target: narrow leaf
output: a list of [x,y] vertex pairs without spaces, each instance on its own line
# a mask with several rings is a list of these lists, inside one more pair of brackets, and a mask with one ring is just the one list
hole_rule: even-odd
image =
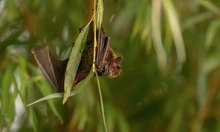
[[[69,97],[73,96],[81,92],[82,90],[89,81],[93,75],[94,73],[91,71],[89,75],[83,80],[77,84],[73,87],[74,89],[69,95]],[[48,99],[60,98],[64,96],[64,93],[54,93],[47,96],[44,96],[44,97],[37,100],[31,103],[26,105],[26,106],[30,106],[43,101],[50,100]]]
[[217,7],[217,3],[216,5],[215,3],[208,0],[199,0],[195,2],[197,2],[197,3],[203,6],[211,11],[215,14],[219,16],[220,14],[220,10],[218,6]]
[[154,44],[154,47],[157,54],[157,58],[159,65],[162,70],[164,70],[167,64],[167,56],[165,50],[163,46],[161,32],[161,28],[160,30],[161,24],[161,1],[159,0],[155,0],[153,1],[152,2],[152,21],[151,19],[152,27],[152,32]]
[[103,18],[104,7],[103,4],[103,0],[98,0],[97,3],[97,28],[100,29],[102,24]]
[[167,14],[169,20],[172,33],[175,44],[176,49],[177,53],[177,63],[179,64],[183,64],[181,63],[185,62],[186,58],[185,48],[182,34],[181,29],[181,27],[179,21],[177,17],[176,11],[173,4],[170,0],[164,0],[163,3],[165,10]]
[[214,39],[215,41],[215,37],[216,37],[220,27],[220,21],[218,20],[213,20],[209,25],[206,35],[205,48],[208,49],[212,46]]
[[[51,89],[47,82],[45,81],[39,81],[41,82],[36,82],[36,84],[40,89],[41,93],[45,96],[49,94],[50,92],[51,94]],[[55,104],[54,100],[48,100],[47,102],[51,110],[54,114],[55,115],[57,116],[61,123],[63,123],[63,120],[56,107]]]
[[3,113],[7,113],[10,108],[9,103],[9,99],[8,99],[11,95],[11,93],[10,92],[13,81],[12,82],[13,78],[13,74],[15,66],[13,64],[11,65],[10,65],[6,68],[2,78],[2,81],[0,87],[1,85],[1,100],[0,98],[1,104],[1,112]]
[[78,36],[72,49],[72,51],[68,62],[67,67],[65,74],[64,87],[64,94],[63,105],[66,102],[70,94],[73,84],[73,82],[75,78],[78,68],[79,64],[80,64],[81,58],[83,51],[84,46],[86,42],[86,39],[89,27],[91,21],[86,25],[85,25]]
[[38,132],[39,131],[37,125],[38,127],[38,123],[35,111],[34,112],[34,108],[30,108],[28,112],[28,115],[30,123],[34,132]]
[[[41,93],[45,96],[52,92],[51,88],[48,84],[46,80],[44,81],[39,81],[35,79],[32,80],[37,83],[35,83],[39,88],[41,89],[39,89]],[[56,115],[58,119],[59,119],[62,124],[63,122],[63,120],[57,109],[55,105],[55,102],[52,100],[48,101],[47,102],[49,107],[54,114],[55,115]],[[35,74],[39,74],[39,70],[34,66],[30,64],[27,65],[31,68],[34,73]]]

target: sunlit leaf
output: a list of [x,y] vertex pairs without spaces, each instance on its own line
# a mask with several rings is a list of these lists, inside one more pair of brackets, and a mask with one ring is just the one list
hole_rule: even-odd
[[152,23],[151,21],[152,25],[152,31],[153,35],[152,33],[154,43],[154,47],[156,51],[158,62],[158,63],[160,67],[160,68],[164,70],[166,68],[167,62],[167,56],[164,48],[162,42],[161,31],[160,26],[161,28],[161,1],[159,0],[156,0],[152,1]]
[[97,0],[97,21],[96,19],[97,23],[97,29],[100,29],[102,24],[103,18],[104,7],[103,4],[103,0]]
[[27,80],[26,76],[27,78],[27,69],[26,67],[27,63],[26,58],[21,56],[17,56],[18,60],[18,65],[17,70],[15,76],[16,74],[16,80],[18,84],[19,86],[20,84],[19,89],[20,97],[21,97],[23,101],[25,101],[26,89],[28,81],[27,83],[26,79]]
[[91,21],[83,27],[75,42],[75,43],[72,49],[71,55],[70,55],[66,70],[65,74],[64,87],[64,97],[63,102],[64,104],[67,100],[70,94],[71,90],[73,86],[73,82],[75,78],[81,58],[83,52],[84,46],[86,42],[86,39],[89,27]]
[[186,58],[185,48],[182,34],[181,29],[181,27],[179,21],[177,17],[176,11],[173,4],[171,0],[164,0],[163,3],[165,10],[167,14],[169,20],[172,33],[175,44],[177,55],[177,64],[181,64],[180,65],[184,62],[185,62]]

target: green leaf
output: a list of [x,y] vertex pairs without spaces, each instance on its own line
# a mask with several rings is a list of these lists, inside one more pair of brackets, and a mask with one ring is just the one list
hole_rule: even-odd
[[220,15],[220,10],[218,6],[216,5],[218,4],[215,4],[212,2],[208,0],[199,0],[195,2],[197,2],[197,3],[203,6],[213,12],[214,14],[219,15]]
[[[110,131],[114,131],[127,132],[129,131],[127,122],[125,118],[119,109],[115,108],[114,105],[107,103],[105,103],[106,115],[107,122],[109,130]],[[103,128],[100,128],[100,131],[103,131]],[[99,123],[100,125],[98,126],[101,126],[101,124]],[[119,129],[114,129],[117,128]]]
[[177,16],[176,12],[177,12],[171,0],[166,0],[162,1],[168,18],[169,20],[170,25],[174,41],[175,47],[176,47],[177,57],[177,63],[180,64],[184,63],[186,59],[186,56],[184,43],[182,34],[181,29],[180,23]]
[[8,102],[7,106],[8,104],[7,116],[9,120],[9,127],[13,121],[14,121],[16,113],[15,110],[16,110],[15,103],[16,98],[18,94],[18,90],[17,92],[18,87],[17,83],[14,77],[13,77],[11,81],[12,85],[11,89],[12,88],[13,89],[11,93],[10,91],[10,99],[9,97]]
[[[46,80],[44,81],[39,81],[33,80],[40,89],[39,89],[41,93],[45,96],[51,93],[52,92],[51,88],[48,84]],[[52,100],[51,100],[47,102],[49,106],[49,107],[52,111],[55,116],[57,116],[57,118],[61,121],[59,122],[63,123],[63,120],[57,109],[55,105],[55,102]],[[32,64],[27,65],[32,69],[33,73],[38,74],[40,74],[36,67],[31,65]]]
[[8,10],[6,17],[7,15],[7,20],[12,21],[16,19],[19,15],[19,12],[17,6],[13,0],[8,0],[6,6],[7,4],[7,10],[8,8],[7,12]]
[[[42,81],[44,82],[40,82],[36,83],[40,89],[41,93],[45,96],[52,92],[50,87],[46,81]],[[57,116],[61,123],[63,123],[63,120],[61,116],[57,110],[57,108],[55,106],[55,102],[52,100],[48,100],[47,102],[50,108],[54,114],[55,115]]]
[[27,60],[26,57],[25,57],[18,55],[17,57],[18,61],[18,65],[16,74],[18,74],[18,76],[19,76],[17,81],[18,81],[19,84],[20,82],[19,92],[21,98],[23,102],[25,102],[26,90],[28,84],[27,77],[27,67],[26,69],[28,62],[27,64]]
[[157,55],[157,59],[160,67],[164,71],[167,66],[167,55],[164,47],[163,46],[162,38],[161,33],[162,35],[161,31],[160,26],[161,28],[161,9],[162,9],[161,5],[161,1],[157,0],[154,0],[152,3],[152,33],[154,44],[153,42],[155,50]]
[[98,0],[97,3],[97,28],[100,29],[102,24],[103,18],[104,7],[103,4],[103,0]]
[[13,66],[12,64],[8,66],[5,71],[3,75],[3,77],[1,83],[2,83],[1,86],[1,112],[3,113],[7,113],[10,108],[9,103],[8,105],[9,98],[11,94],[10,93],[11,91],[10,90],[13,80],[14,64]]
[[[93,71],[91,70],[89,75],[83,80],[74,86],[74,90],[69,94],[69,97],[73,96],[81,92],[85,86],[89,81],[93,75],[95,73],[91,72]],[[64,96],[64,93],[54,93],[49,95],[44,97],[37,100],[32,103],[26,105],[26,106],[30,106],[43,101],[56,98],[60,98]]]
[[203,62],[203,69],[206,75],[207,74],[208,74],[212,72],[218,67],[219,67],[220,63],[220,62],[219,58],[220,54],[219,52],[215,52],[215,53],[212,54],[214,55],[209,55],[206,60],[206,61]]
[[35,112],[33,108],[30,108],[28,112],[29,116],[28,115],[29,119],[29,120],[31,124],[33,131],[36,132],[38,131],[38,126],[37,128],[38,123],[37,118]]
[[79,63],[80,65],[81,58],[83,51],[84,46],[86,42],[86,39],[89,27],[91,21],[86,25],[85,25],[78,36],[72,49],[72,51],[68,62],[67,67],[65,74],[64,87],[64,95],[63,104],[65,103],[70,95],[71,90],[73,85],[73,82],[75,78],[78,69]]
[[220,21],[218,20],[212,20],[214,21],[210,22],[206,35],[205,48],[208,49],[212,46],[214,39],[217,35],[218,31],[220,27]]

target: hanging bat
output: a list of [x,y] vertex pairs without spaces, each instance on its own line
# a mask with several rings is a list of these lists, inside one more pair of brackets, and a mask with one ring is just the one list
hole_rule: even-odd
[[[66,68],[68,60],[68,59],[61,61],[56,58],[50,51],[48,45],[47,47],[40,49],[32,49],[32,53],[43,75],[54,88],[57,92],[63,92],[64,90],[64,80]],[[97,49],[95,65],[99,76],[106,76],[110,78],[113,78],[119,76],[122,71],[120,66],[121,62],[121,57],[117,57],[110,46],[109,41],[110,41],[110,37],[105,36],[104,30],[102,27],[98,33]],[[74,85],[86,78],[86,77],[89,73],[92,66],[93,56],[93,46],[94,48],[93,39],[93,30],[92,26],[90,26],[86,42],[78,69],[75,79],[73,82]]]
[[110,37],[106,36],[105,37],[105,33],[103,28],[103,26],[99,32],[98,37],[97,51],[96,56],[95,66],[96,64],[97,71],[99,75],[108,76],[106,77],[113,78],[119,76],[122,71],[121,68],[121,62],[122,58],[121,57],[117,57],[116,55],[110,46]]

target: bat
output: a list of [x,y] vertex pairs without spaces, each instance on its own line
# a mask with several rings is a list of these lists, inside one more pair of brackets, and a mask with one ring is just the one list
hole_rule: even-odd
[[122,71],[121,66],[121,62],[122,58],[121,57],[117,57],[116,55],[110,46],[110,37],[106,36],[105,37],[105,33],[103,28],[102,26],[100,32],[99,30],[98,38],[98,42],[96,58],[95,64],[97,69],[98,74],[101,75],[106,76],[110,78],[114,78],[120,75]]
[[[57,59],[50,51],[48,46],[44,47],[46,48],[36,49],[32,49],[31,51],[37,63],[39,68],[44,76],[48,81],[53,88],[58,92],[63,92],[64,90],[64,80],[66,68],[68,61],[68,59],[62,61]],[[99,32],[98,31],[97,49],[95,65],[99,76],[106,76],[110,78],[112,78],[116,77],[120,75],[122,71],[121,68],[121,57],[117,57],[114,52],[110,46],[110,37],[106,36],[103,28],[102,26]],[[93,30],[92,26],[90,26],[85,46],[82,55],[81,59],[76,76],[73,82],[74,85],[86,78],[86,77],[89,73],[92,66],[93,60],[93,50],[94,46],[93,41]]]

